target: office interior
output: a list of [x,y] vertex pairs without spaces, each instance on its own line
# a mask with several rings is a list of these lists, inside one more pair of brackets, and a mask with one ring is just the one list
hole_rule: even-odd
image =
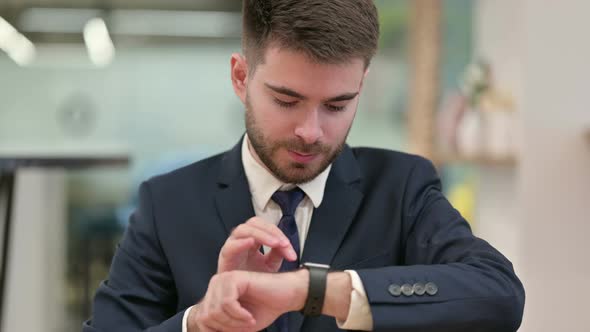
[[[107,275],[111,258],[137,202],[137,190],[141,181],[231,148],[244,133],[244,109],[232,90],[229,74],[230,54],[241,50],[241,2],[236,0],[0,0],[0,260],[0,331],[80,331],[82,322],[89,317],[95,288]],[[588,331],[589,319],[590,244],[590,112],[587,99],[590,45],[584,32],[590,30],[590,2],[582,0],[374,0],[379,10],[381,33],[378,52],[371,65],[348,142],[352,146],[371,146],[421,154],[436,163],[446,196],[469,221],[474,232],[502,251],[513,263],[524,284],[527,296],[521,332]]]

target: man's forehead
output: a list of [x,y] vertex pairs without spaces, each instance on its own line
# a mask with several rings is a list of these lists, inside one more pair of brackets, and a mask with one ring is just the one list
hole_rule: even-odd
[[259,83],[266,85],[271,85],[275,87],[283,87],[307,96],[311,96],[315,94],[322,97],[331,97],[343,94],[358,92],[365,72],[363,59],[354,59],[347,63],[321,63],[312,60],[302,52],[275,48],[267,52],[265,62],[258,65],[254,75],[259,77]]
[[272,44],[265,49],[265,50],[262,54],[261,64],[288,64],[283,61],[288,59],[292,60],[296,59],[300,63],[308,66],[321,67],[357,67],[362,68],[361,71],[364,71],[364,59],[360,57],[354,57],[337,60],[321,60],[313,58],[307,53],[305,51],[293,49],[286,47],[277,46],[276,44]]

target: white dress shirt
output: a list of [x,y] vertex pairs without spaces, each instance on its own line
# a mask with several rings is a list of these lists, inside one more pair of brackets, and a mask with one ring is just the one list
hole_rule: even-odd
[[[274,177],[269,171],[256,161],[250,150],[248,138],[245,134],[242,145],[242,162],[252,196],[252,202],[255,214],[262,219],[277,226],[282,216],[281,208],[270,198],[277,190],[290,190],[296,186],[292,184],[285,184]],[[295,218],[299,234],[301,254],[304,248],[305,242],[312,218],[313,210],[321,205],[323,198],[325,186],[331,167],[331,165],[311,181],[298,186],[306,195],[295,211]],[[345,321],[336,320],[338,327],[342,329],[371,331],[373,325],[372,316],[364,287],[360,278],[356,272],[351,270],[346,270],[352,281],[351,301],[348,315]],[[183,332],[188,332],[187,321],[192,306],[185,311],[182,325]],[[265,247],[263,251],[267,252],[269,248]]]

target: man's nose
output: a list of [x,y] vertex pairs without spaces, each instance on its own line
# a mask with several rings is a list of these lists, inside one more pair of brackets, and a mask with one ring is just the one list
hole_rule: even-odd
[[323,136],[323,132],[319,115],[319,111],[316,109],[307,111],[305,114],[305,116],[295,129],[295,135],[299,137],[303,140],[305,144],[314,144]]

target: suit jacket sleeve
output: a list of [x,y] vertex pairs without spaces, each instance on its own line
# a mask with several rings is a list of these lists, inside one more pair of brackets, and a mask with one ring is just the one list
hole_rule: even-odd
[[182,330],[181,324],[184,310],[177,311],[177,297],[170,269],[163,251],[160,245],[154,217],[152,201],[149,185],[146,181],[140,186],[139,201],[139,206],[132,216],[126,232],[115,253],[109,274],[109,279],[101,284],[98,289],[94,301],[92,319],[84,324],[83,331],[88,332],[100,331],[105,332],[116,332],[149,331],[158,332],[171,331],[178,332]]
[[[509,261],[488,243],[474,236],[468,224],[443,196],[440,181],[432,164],[420,157],[413,167],[406,184],[403,207],[405,265],[401,266],[391,266],[357,271],[366,290],[374,322],[374,329],[380,331],[469,331],[489,332],[516,331],[520,324],[524,305],[524,290]],[[434,295],[400,294],[390,290],[391,285],[411,285],[433,283],[439,289]]]

